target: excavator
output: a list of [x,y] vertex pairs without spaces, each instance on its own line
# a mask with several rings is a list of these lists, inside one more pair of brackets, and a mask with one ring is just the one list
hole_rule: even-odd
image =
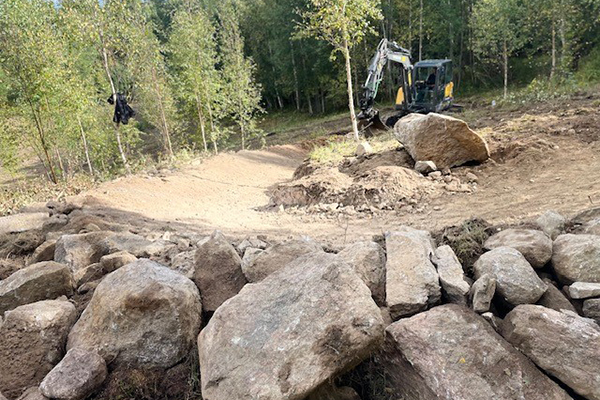
[[[453,79],[452,61],[448,59],[420,61],[413,65],[411,61],[411,52],[400,46],[395,42],[384,39],[378,45],[377,51],[368,68],[368,77],[363,87],[364,91],[360,101],[359,126],[366,136],[372,136],[374,131],[387,129],[394,126],[397,121],[404,116],[411,113],[419,113],[442,112],[453,107]],[[384,75],[384,68],[391,62],[396,63],[400,66],[399,81],[399,88],[397,92],[395,107],[397,113],[389,117],[384,124],[378,110],[373,107]]]

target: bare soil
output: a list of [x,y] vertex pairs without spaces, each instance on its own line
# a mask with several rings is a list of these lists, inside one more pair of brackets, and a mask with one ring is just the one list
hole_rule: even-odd
[[[452,169],[452,176],[457,185],[468,185],[471,190],[448,190],[448,183],[428,182],[435,188],[430,191],[416,188],[418,196],[399,192],[392,181],[382,180],[386,172],[391,177],[394,165],[405,165],[410,162],[401,152],[389,152],[359,163],[351,159],[346,160],[339,169],[342,175],[375,174],[374,182],[388,186],[391,196],[406,197],[401,207],[384,207],[364,212],[348,213],[304,207],[281,209],[270,207],[270,195],[279,184],[289,183],[314,143],[276,146],[263,150],[221,154],[189,167],[157,176],[132,176],[104,184],[84,195],[86,204],[108,210],[120,210],[121,214],[107,213],[106,218],[117,215],[121,218],[128,213],[166,224],[180,224],[207,233],[217,228],[232,236],[264,234],[277,239],[306,234],[324,241],[338,243],[379,234],[402,224],[435,231],[475,217],[481,218],[494,225],[518,223],[529,220],[550,209],[569,215],[600,204],[600,96],[588,96],[511,109],[480,108],[464,116],[474,129],[488,140],[492,153],[492,160],[481,165]],[[315,184],[334,187],[344,177],[324,175]],[[305,165],[296,172],[296,178],[313,176],[310,166]],[[470,183],[466,176],[470,172],[478,176],[478,184]],[[337,131],[335,126],[326,126],[332,133]]]

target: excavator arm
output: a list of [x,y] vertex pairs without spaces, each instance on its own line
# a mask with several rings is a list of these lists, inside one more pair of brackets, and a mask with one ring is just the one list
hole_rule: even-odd
[[402,93],[399,92],[398,99],[402,102],[404,108],[411,101],[412,93],[410,89],[411,83],[411,74],[413,67],[410,59],[411,55],[410,51],[401,47],[396,43],[383,38],[378,46],[377,51],[370,64],[368,70],[368,77],[363,87],[364,91],[359,103],[361,111],[358,117],[364,130],[370,128],[383,129],[387,129],[379,117],[379,111],[373,108],[375,99],[382,81],[385,68],[389,62],[394,62],[400,64],[402,68]]

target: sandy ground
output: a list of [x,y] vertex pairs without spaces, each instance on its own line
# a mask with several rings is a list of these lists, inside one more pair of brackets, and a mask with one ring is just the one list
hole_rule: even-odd
[[306,156],[306,150],[296,145],[277,146],[264,150],[223,154],[208,159],[200,164],[160,176],[135,176],[116,180],[84,194],[87,204],[132,213],[162,222],[182,224],[207,233],[217,229],[235,237],[263,234],[278,238],[300,235],[307,235],[336,244],[381,233],[403,224],[433,230],[459,224],[470,217],[481,217],[492,223],[514,223],[529,220],[550,209],[569,215],[590,207],[600,206],[600,108],[592,98],[576,100],[566,110],[560,105],[499,112],[490,109],[484,112],[485,117],[470,122],[490,143],[493,161],[477,166],[454,169],[457,175],[473,172],[481,178],[478,189],[472,194],[446,194],[421,205],[420,210],[412,212],[393,212],[367,217],[356,217],[264,211],[269,202],[268,190],[281,182],[290,180],[294,171]]

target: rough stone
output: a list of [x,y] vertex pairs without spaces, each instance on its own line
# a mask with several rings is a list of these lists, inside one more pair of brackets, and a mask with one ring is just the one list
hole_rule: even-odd
[[57,231],[64,227],[68,224],[69,220],[68,216],[63,214],[55,214],[45,221],[41,229],[45,232]]
[[360,396],[356,392],[355,390],[349,387],[337,387],[333,384],[325,384],[320,387],[305,399],[308,400],[361,400]]
[[563,292],[556,287],[554,282],[548,279],[542,279],[547,286],[547,290],[541,298],[539,299],[538,304],[551,309],[558,311],[566,310],[576,312],[575,308],[573,306],[567,297],[563,293]]
[[583,313],[586,318],[594,319],[600,325],[600,299],[589,299],[584,301],[583,306]]
[[230,244],[220,232],[216,231],[208,241],[199,246],[195,254],[195,269],[193,280],[200,290],[202,298],[202,303],[205,311],[213,312],[224,302],[238,293],[247,282],[241,267],[241,259],[234,247]]
[[433,161],[438,169],[442,170],[446,168],[459,166],[471,161],[483,162],[489,158],[490,154],[488,146],[485,140],[472,130],[468,126],[464,121],[449,116],[432,113],[425,115],[414,113],[400,119],[393,129],[396,137],[405,147],[415,161]]
[[195,251],[188,251],[179,253],[173,257],[171,264],[171,269],[178,272],[183,275],[189,279],[193,279],[194,274],[195,270]]
[[386,272],[385,265],[386,261],[385,252],[378,243],[366,241],[351,244],[337,254],[351,266],[371,291],[373,298],[378,305],[385,305],[385,296]]
[[115,253],[109,254],[102,257],[99,262],[103,269],[106,273],[110,273],[115,271],[123,266],[133,262],[137,260],[137,257],[130,253],[126,251],[120,251]]
[[74,283],[75,287],[78,288],[88,282],[95,281],[100,279],[106,275],[106,272],[100,263],[90,264],[88,267],[76,270],[73,275]]
[[558,236],[564,232],[566,223],[566,219],[560,214],[554,211],[548,211],[536,219],[536,223],[541,230],[553,240],[555,240]]
[[237,244],[237,249],[240,255],[246,254],[245,253],[246,249],[250,248],[254,248],[263,250],[267,248],[268,244],[264,241],[256,237],[246,237],[238,246]]
[[0,400],[7,400],[5,396],[0,392]]
[[30,264],[33,264],[46,261],[53,261],[54,257],[55,249],[57,240],[47,240],[35,250],[29,261]]
[[80,400],[84,399],[94,392],[104,381],[107,376],[107,369],[105,361],[97,352],[78,348],[72,348],[65,356],[62,360],[44,379],[40,385],[40,390],[43,395],[51,399],[68,400]]
[[600,297],[600,283],[576,282],[569,287],[569,294],[572,299],[585,299],[597,297]]
[[102,256],[109,253],[103,241],[108,237],[114,235],[114,233],[101,231],[84,234],[80,234],[64,235],[57,241],[55,250],[54,261],[67,265],[73,272],[99,262]]
[[537,275],[529,263],[518,250],[508,247],[499,247],[489,252],[484,254],[475,262],[474,267],[475,277],[478,278],[485,274],[491,274],[496,280],[496,292],[507,302],[512,305],[528,304],[537,302],[547,289],[546,285]]
[[73,282],[71,273],[68,268],[64,265],[53,262],[41,262],[22,269],[17,271],[4,280],[0,281],[0,315],[6,311],[13,309],[19,306],[43,300],[54,299],[64,295],[69,296],[73,293]]
[[472,286],[470,292],[470,300],[473,310],[478,313],[484,313],[489,310],[496,291],[496,280],[494,276],[490,274],[484,274],[478,278]]
[[555,272],[562,284],[570,284],[574,282],[583,282],[600,283],[600,236],[594,235],[583,235],[565,234],[558,237],[554,243],[554,250],[552,258],[552,264]]
[[45,222],[49,218],[47,213],[21,213],[2,217],[0,217],[0,235],[25,232],[33,230],[40,230]]
[[121,268],[105,277],[97,287],[88,306],[69,334],[67,349],[79,347],[96,350],[108,362],[114,361],[115,365],[124,364],[134,368],[168,368],[179,362],[190,351],[201,324],[201,306],[199,292],[194,283],[180,274],[150,260],[140,259]]
[[431,261],[434,250],[434,244],[429,232],[421,231],[406,227],[402,227],[398,231],[387,233],[385,238],[387,251],[386,274],[386,297],[391,316],[395,320],[401,317],[409,316],[422,311],[438,303],[441,299],[441,290],[437,272]]
[[445,245],[437,248],[435,254],[437,269],[442,289],[445,296],[449,302],[458,304],[467,305],[470,286],[465,277],[463,268],[459,260],[450,246]]
[[41,392],[38,386],[26,389],[23,393],[17,400],[48,400]]
[[242,399],[247,398],[301,400],[337,374],[358,364],[381,344],[384,328],[380,313],[367,287],[349,265],[336,255],[319,252],[303,256],[256,284],[247,285],[235,296],[218,309],[198,339],[203,397],[212,400]]
[[552,256],[552,241],[545,233],[536,230],[520,229],[506,229],[494,235],[487,240],[484,245],[484,249],[491,250],[500,247],[510,247],[519,251],[531,265],[534,268],[543,268],[550,260]]
[[435,163],[431,161],[417,161],[415,164],[414,169],[418,172],[424,175],[426,175],[432,172],[437,171],[437,167]]
[[536,305],[523,305],[517,307],[508,314],[503,322],[502,333],[504,338],[523,353],[547,373],[557,378],[580,395],[590,400],[600,400],[600,375],[597,370],[600,363],[600,327],[596,324],[578,316],[570,315]]
[[360,157],[373,153],[373,150],[371,146],[368,142],[361,142],[357,147],[355,151],[355,156]]
[[501,338],[486,320],[461,305],[447,304],[395,323],[386,329],[386,342],[382,356],[387,377],[386,383],[396,398],[425,400],[456,399],[481,400],[566,400],[571,399],[564,391],[536,368],[527,358]]
[[282,242],[269,248],[254,258],[254,260],[246,265],[243,271],[248,281],[252,283],[258,282],[264,279],[269,275],[279,270],[302,255],[308,254],[314,252],[323,252],[322,247],[316,242],[310,239],[301,238]]
[[64,348],[69,331],[77,319],[77,312],[74,305],[64,300],[47,300],[31,304],[21,306],[4,314],[4,321],[0,326],[0,372],[0,391],[11,399],[19,397],[26,388],[39,385],[46,374],[63,358]]

